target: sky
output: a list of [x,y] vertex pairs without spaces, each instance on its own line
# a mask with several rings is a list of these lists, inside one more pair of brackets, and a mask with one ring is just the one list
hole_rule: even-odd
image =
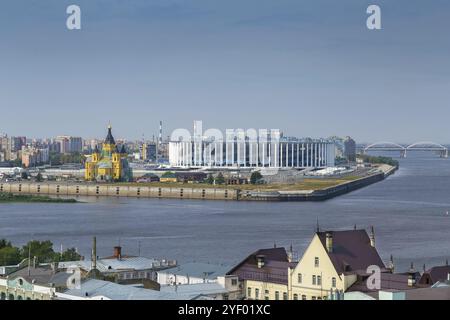
[[[0,5],[0,132],[31,137],[51,137],[64,134],[91,137],[104,137],[109,121],[117,138],[148,139],[158,132],[159,120],[163,120],[165,137],[177,128],[191,129],[193,120],[203,120],[203,128],[280,128],[285,135],[303,137],[353,136],[358,142],[391,141],[405,143],[428,140],[449,144],[450,90],[450,2],[446,0],[219,0],[1,0]],[[381,6],[382,30],[368,30],[366,26],[367,8],[371,3]],[[82,30],[67,30],[66,25],[66,7],[72,4],[80,5]]]

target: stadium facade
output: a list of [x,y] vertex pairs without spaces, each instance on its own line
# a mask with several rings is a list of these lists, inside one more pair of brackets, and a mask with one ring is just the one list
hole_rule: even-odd
[[283,136],[280,130],[276,129],[249,130],[245,131],[240,129],[226,131],[225,140],[218,130],[208,130],[204,133],[199,133],[194,123],[194,135],[190,136],[186,134],[179,136],[173,134],[169,143],[169,162],[172,167],[250,167],[254,167],[312,169],[334,166],[335,162],[335,147],[333,142],[325,139],[302,139]]

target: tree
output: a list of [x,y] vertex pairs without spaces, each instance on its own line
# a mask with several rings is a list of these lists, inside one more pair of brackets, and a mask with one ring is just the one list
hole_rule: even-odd
[[259,171],[255,171],[251,174],[250,181],[251,184],[255,184],[259,182],[262,178],[262,176],[260,172]]
[[214,178],[212,174],[209,174],[206,180],[206,183],[211,184],[215,183],[214,182]]
[[0,249],[0,265],[4,266],[9,265],[15,265],[21,262],[22,258],[21,259],[21,254],[19,249],[15,247],[10,246],[6,246]]
[[81,260],[81,255],[77,253],[75,248],[69,248],[62,253],[63,254],[55,253],[54,261],[56,262],[57,260],[58,262],[63,261],[77,261]]
[[30,257],[36,257],[38,263],[44,263],[53,262],[55,253],[53,249],[53,245],[51,241],[47,240],[48,241],[43,241],[33,240],[24,245],[22,249],[22,258],[28,258],[30,253]]
[[223,175],[220,171],[216,178],[216,180],[215,180],[217,184],[224,184],[225,182],[225,180]]
[[43,180],[42,174],[39,172],[36,176],[36,181],[38,182],[42,182]]
[[12,247],[12,246],[11,242],[10,242],[5,239],[0,239],[0,249],[2,249],[6,247]]
[[162,177],[171,177],[175,174],[173,172],[169,171],[165,172],[162,174]]

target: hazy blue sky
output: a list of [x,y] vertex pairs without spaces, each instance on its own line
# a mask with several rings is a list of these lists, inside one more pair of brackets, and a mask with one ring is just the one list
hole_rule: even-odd
[[[280,128],[288,135],[322,137],[333,135],[352,135],[359,141],[393,140],[399,142],[412,142],[418,140],[433,140],[444,143],[450,142],[448,125],[450,112],[450,1],[446,0],[326,0],[70,0],[1,0],[0,8],[0,131],[10,134],[42,137],[69,134],[87,137],[104,137],[107,123],[111,120],[116,137],[140,138],[143,132],[148,139],[156,132],[159,119],[164,120],[166,136],[174,128],[184,127],[191,128],[193,119],[203,120],[205,128]],[[370,3],[381,5],[383,31],[369,31],[366,27],[366,9]],[[77,3],[82,8],[82,31],[66,30],[66,6]]]

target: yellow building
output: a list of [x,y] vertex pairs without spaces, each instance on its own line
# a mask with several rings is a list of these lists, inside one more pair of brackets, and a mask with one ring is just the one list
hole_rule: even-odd
[[288,272],[289,268],[294,266],[290,261],[289,256],[284,248],[273,248],[269,249],[261,249],[253,253],[226,274],[238,276],[241,288],[241,298],[252,300],[288,300]]
[[119,148],[116,144],[111,131],[111,126],[108,126],[108,134],[102,146],[102,150],[100,152],[97,147],[92,154],[88,156],[85,165],[85,180],[90,181],[130,181],[132,178],[131,170],[128,164],[127,157],[127,153],[123,144],[120,151]]
[[375,241],[373,229],[370,238],[365,230],[328,231],[324,232],[316,232],[310,244],[297,265],[289,270],[289,284],[288,282],[289,299],[298,300],[315,300],[326,299],[332,295],[334,297],[346,291],[357,279],[359,275],[367,274],[367,268],[372,265],[376,265],[382,270],[387,271],[375,247]]

